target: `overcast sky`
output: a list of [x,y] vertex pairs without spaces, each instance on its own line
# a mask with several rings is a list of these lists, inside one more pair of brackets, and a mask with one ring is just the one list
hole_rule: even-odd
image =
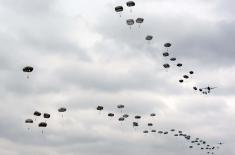
[[[126,1],[122,0],[0,0],[0,112],[0,155],[120,155],[141,155],[145,154],[152,155],[158,154],[165,155],[191,155],[207,154],[198,147],[192,150],[188,149],[188,143],[183,138],[176,138],[171,135],[163,136],[156,134],[142,135],[142,131],[148,128],[143,125],[149,122],[154,122],[156,130],[169,130],[173,128],[203,139],[209,143],[215,145],[220,142],[226,143],[216,153],[230,155],[235,154],[235,132],[235,62],[234,42],[235,38],[235,22],[234,18],[235,2],[228,0],[136,0],[136,5],[131,11],[125,5]],[[121,112],[115,108],[119,104],[123,104],[127,107],[123,111],[132,115],[143,115],[140,128],[134,130],[131,125],[131,118],[121,124],[117,121],[118,116],[111,120],[107,118],[107,112],[113,112],[119,116]],[[32,113],[36,110],[51,113],[51,119],[47,121],[48,125],[43,134],[36,124],[44,119],[37,119],[36,123],[27,130],[28,126],[24,122],[26,118],[34,118]],[[168,60],[162,56],[164,42],[172,42],[170,54],[177,58],[177,62],[183,63],[183,68],[179,69],[171,62],[172,68],[166,71],[161,65]],[[210,85],[219,87],[208,96],[204,96],[192,89],[194,85],[201,87]],[[139,28],[136,24],[130,29],[125,22],[127,18],[145,17],[144,23]],[[178,79],[193,69],[196,74],[183,84],[179,84]],[[34,66],[34,70],[29,79],[26,74],[22,72],[22,68],[28,65]],[[118,5],[124,5],[124,11],[120,17],[113,9]],[[63,117],[57,112],[57,108],[65,106],[68,110]],[[154,39],[149,43],[145,41],[145,35],[153,35]],[[104,105],[104,111],[99,114],[96,110],[97,105]],[[149,113],[157,113],[156,119],[149,118]]]

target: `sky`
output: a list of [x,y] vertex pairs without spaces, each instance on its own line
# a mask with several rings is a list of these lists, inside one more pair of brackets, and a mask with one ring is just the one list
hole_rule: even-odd
[[[147,128],[143,124],[152,121],[156,130],[169,130],[173,128],[206,140],[210,144],[215,145],[220,142],[225,143],[215,154],[235,154],[234,148],[235,144],[235,104],[235,53],[233,49],[235,37],[235,22],[234,18],[235,2],[227,0],[136,0],[136,6],[130,11],[123,0],[23,0],[0,0],[0,95],[1,99],[0,108],[0,154],[5,155],[116,155],[122,154],[127,155],[131,154],[140,155],[146,154],[151,155],[159,154],[164,155],[191,155],[207,154],[198,148],[188,150],[188,144],[183,138],[176,138],[170,135],[165,136],[157,134],[144,135],[142,131]],[[144,118],[139,122],[142,126],[135,130],[131,125],[131,118],[123,123],[118,122],[116,117],[111,120],[107,118],[107,113],[112,112],[118,116],[122,113],[115,107],[119,104],[125,104],[123,112],[133,115],[140,115]],[[43,134],[36,124],[45,119],[37,118],[36,123],[30,126],[23,122],[28,118],[36,119],[33,115],[35,110],[45,113],[51,113],[51,118],[47,121],[48,125]],[[164,42],[169,42],[173,44],[169,51],[171,55],[177,58],[177,62],[183,63],[183,67],[179,69],[171,62],[172,67],[167,70],[161,66],[168,60],[161,55],[165,50],[163,46]],[[192,86],[204,87],[209,85],[218,87],[209,96],[202,95],[198,92],[193,91]],[[144,17],[144,22],[139,28],[136,24],[130,29],[126,24],[126,19]],[[178,80],[192,69],[196,74],[183,84],[179,84]],[[27,74],[22,72],[22,68],[29,65],[33,66],[34,70],[27,80]],[[124,5],[124,11],[120,16],[114,10],[114,6]],[[56,110],[61,107],[66,107],[67,111],[63,116]],[[154,39],[150,43],[145,40],[145,35],[153,35]],[[100,113],[95,110],[98,105],[104,106],[104,110]],[[148,116],[153,112],[157,115],[154,119]]]

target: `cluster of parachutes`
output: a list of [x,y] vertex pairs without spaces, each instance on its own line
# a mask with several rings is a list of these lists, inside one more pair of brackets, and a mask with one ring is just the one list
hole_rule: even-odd
[[[171,58],[167,59],[167,62],[163,64],[163,66],[165,69],[169,69],[171,66],[170,62],[174,62],[173,63],[177,61],[177,58],[169,56],[171,55],[169,52],[169,48],[173,45],[170,43],[165,43],[164,46],[166,49],[165,53],[164,51],[162,55],[167,58],[169,57]],[[191,70],[189,71],[188,72],[188,73],[183,75],[181,79],[179,79],[179,82],[182,83],[186,80],[190,78],[190,75],[191,77],[194,73],[195,72]],[[181,62],[177,62],[179,63],[176,63],[176,66],[180,68],[184,66],[183,65]]]
[[[46,120],[42,122],[40,122],[38,123],[38,127],[41,128],[42,128],[42,135],[43,133],[43,128],[46,128],[48,125],[46,121],[48,119],[50,119],[51,115],[48,113],[43,113],[43,116],[41,112],[37,111],[36,110],[33,114],[35,118],[34,120],[30,118],[26,119],[25,122],[28,126],[28,130],[30,130],[30,125],[36,123],[37,119],[37,117],[41,117],[41,116]],[[32,71],[33,73],[34,68],[31,66],[27,66],[23,68],[22,71],[26,73],[27,73],[27,78],[29,78],[29,75]],[[68,110],[64,107],[62,107],[57,110],[59,111],[57,112],[62,113],[62,117],[63,117],[63,113],[67,111]]]
[[[126,106],[121,104],[116,106],[117,109],[120,110],[120,113],[114,114],[116,113],[110,112],[107,113],[107,117],[111,118],[109,119],[115,118],[116,115],[117,121],[122,122],[126,120],[127,119],[129,119],[132,123],[133,128],[136,128],[140,126],[140,122],[139,122],[142,118],[143,120],[143,116],[137,115],[130,116],[132,115],[125,113],[123,113],[125,107]],[[100,105],[99,106],[98,105],[96,109],[100,114],[104,109],[104,107]],[[153,127],[154,125],[153,121],[152,121],[145,124],[149,127]],[[150,116],[148,117],[152,117],[152,118],[156,117],[156,113],[152,113],[148,115]]]
[[180,138],[184,138],[189,144],[188,144],[189,149],[198,148],[202,151],[206,152],[208,154],[212,154],[212,155],[216,153],[214,152],[220,149],[219,145],[223,145],[222,144],[221,142],[216,145],[212,145],[208,144],[205,140],[198,138],[192,138],[192,136],[183,132],[184,131],[173,129],[169,130],[171,131],[158,131],[158,134],[165,134],[165,135],[169,133],[169,135]]
[[[171,43],[165,43],[164,46],[166,50],[162,54],[164,58],[169,58],[163,65],[163,66],[167,71],[172,65],[176,65],[179,68],[183,67],[183,65],[181,62],[175,63],[177,60],[177,58],[171,56],[171,53],[168,51],[169,49],[172,45]],[[114,8],[115,12],[117,12],[120,16],[121,18],[121,15],[124,10],[124,6],[125,6],[130,9],[130,12],[132,12],[132,8],[135,7],[136,3],[133,1],[127,1],[125,5],[119,5]],[[140,17],[136,18],[138,19],[131,19],[133,18],[126,19],[126,24],[131,27],[130,28],[136,23],[140,26],[144,21],[144,18]],[[189,70],[179,79],[179,83],[183,83],[189,79],[194,75],[194,71],[193,70]],[[199,90],[202,94],[206,95],[210,93],[212,89],[209,88],[211,87],[203,88],[198,88],[194,86],[193,88],[195,91]],[[149,42],[154,38],[153,35],[147,35],[145,38],[145,40]]]
[[[164,64],[163,63],[163,67],[166,69],[169,69],[171,66],[170,62],[174,62],[177,61],[177,58],[173,57],[171,57],[170,56],[169,49],[172,45],[171,43],[165,43],[164,46],[166,49],[166,51],[162,53],[163,57],[167,58],[169,57],[171,58],[167,59],[169,61]],[[210,87],[210,86],[203,88],[199,88],[195,86],[193,86],[193,90],[198,91],[205,95],[209,94],[210,92],[211,94],[211,90],[215,89],[217,87]],[[189,71],[185,74],[183,75],[181,79],[179,79],[179,83],[182,83],[187,80],[194,75],[195,72],[192,70]],[[176,66],[180,68],[183,67],[183,64],[179,62],[175,64],[177,65]]]
[[[42,128],[42,135],[43,133],[43,128],[46,128],[48,125],[46,121],[51,118],[51,114],[47,113],[43,113],[43,115],[41,112],[37,111],[36,110],[33,114],[35,118],[34,120],[31,118],[26,119],[25,122],[28,126],[28,130],[30,130],[30,126],[35,123],[36,125],[37,120],[41,117],[45,120],[43,121],[39,121],[37,124],[38,127],[41,128]],[[62,107],[57,110],[59,111],[57,112],[62,113],[62,117],[63,117],[63,113],[67,111],[68,110],[64,107]]]
[[[139,120],[144,118],[143,117],[139,115],[135,115],[131,116],[130,114],[124,113],[123,112],[125,106],[121,104],[116,107],[121,112],[114,114],[116,113],[111,112],[103,112],[105,115],[111,119],[116,118],[115,120],[116,120],[122,123],[123,122],[128,119],[133,123],[129,125],[133,127],[134,128],[136,128],[142,125],[141,127],[146,128],[141,132],[144,134],[157,134],[167,136],[167,135],[179,138],[183,138],[189,143],[188,146],[189,149],[198,148],[202,151],[207,152],[205,153],[214,155],[213,154],[221,148],[218,146],[224,144],[222,143],[221,142],[216,145],[211,145],[209,144],[204,140],[198,138],[194,138],[190,135],[183,132],[184,131],[174,129],[168,130],[158,130],[153,126],[156,124],[152,123],[156,121],[156,119],[151,119],[154,121],[149,121],[145,124],[144,125],[140,124]],[[103,111],[104,111],[104,107],[100,105],[95,109],[100,113]],[[153,118],[156,117],[156,113],[152,113],[148,115]]]
[[[144,21],[144,18],[140,17],[139,17],[135,19],[132,18],[126,19],[126,23],[130,28],[130,30],[135,23],[138,24],[139,28]],[[132,12],[132,8],[135,6],[135,2],[133,1],[129,1],[127,2],[126,3],[126,8],[127,6],[130,10],[130,12]],[[124,10],[124,7],[120,5],[118,6],[117,7],[116,5],[115,10],[120,16],[121,18],[121,14]]]

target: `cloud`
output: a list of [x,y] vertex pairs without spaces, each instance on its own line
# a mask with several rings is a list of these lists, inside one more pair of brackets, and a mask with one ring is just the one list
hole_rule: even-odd
[[[144,1],[136,0],[136,6],[131,13],[126,6],[121,18],[113,11],[116,5],[126,5],[121,1],[78,1],[74,0],[66,1],[25,0],[15,1],[0,1],[0,19],[1,23],[0,34],[0,94],[1,100],[0,127],[0,154],[12,155],[45,154],[56,155],[63,154],[67,155],[114,154],[161,154],[165,155],[186,154],[199,154],[203,153],[197,149],[189,150],[185,140],[169,135],[164,136],[159,134],[143,135],[142,131],[147,129],[146,124],[153,121],[157,130],[169,130],[173,128],[183,131],[195,137],[203,138],[213,145],[221,141],[225,143],[218,154],[234,154],[233,147],[235,143],[233,139],[234,135],[234,105],[234,58],[233,47],[234,33],[233,6],[230,1],[210,0],[206,1],[190,0],[186,2],[182,0],[150,0]],[[36,110],[50,113],[52,117],[47,121],[48,125],[43,135],[37,125],[45,119],[39,117],[28,132],[24,119],[29,118],[35,119],[32,113]],[[173,46],[169,51],[171,56],[177,57],[177,62],[182,62],[185,67],[178,69],[173,62],[169,70],[164,70],[162,66],[167,60],[162,58],[163,46],[164,42],[171,42]],[[218,87],[207,97],[191,90],[194,85],[201,87],[209,85]],[[125,24],[127,18],[145,17],[145,22],[139,27],[135,25],[131,29]],[[119,104],[125,104],[124,113],[128,113],[131,117],[125,122],[121,123],[116,120],[123,114],[115,107]],[[195,75],[180,86],[178,80],[190,70],[195,70]],[[34,71],[28,80],[22,70],[25,65],[33,65]],[[143,116],[138,129],[133,130],[132,123],[136,114]],[[69,110],[62,116],[56,110],[64,105]],[[154,35],[154,40],[149,43],[144,39],[147,34]],[[99,105],[103,105],[104,109],[100,114],[94,109]],[[110,111],[116,114],[112,120],[106,117]],[[153,112],[157,114],[155,120],[148,115]]]

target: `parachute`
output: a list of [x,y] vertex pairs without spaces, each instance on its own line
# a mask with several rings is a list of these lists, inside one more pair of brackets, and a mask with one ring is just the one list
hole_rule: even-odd
[[[64,107],[62,107],[58,109],[58,112],[62,113],[66,112],[68,110]],[[63,118],[63,113],[62,115]]]
[[188,79],[190,77],[188,75],[184,75],[183,78]]
[[124,117],[121,117],[117,120],[122,121],[126,120],[125,119]]
[[135,6],[135,2],[133,1],[129,1],[126,3],[127,7],[130,7],[130,12],[132,12],[132,9],[131,8]]
[[[43,128],[46,128],[47,127],[47,123],[46,122],[42,122],[38,124],[38,127]],[[43,129],[42,130],[42,135],[43,133]]]
[[35,111],[33,115],[36,116],[35,119],[36,122],[36,117],[42,116],[41,115],[41,113],[37,111]]
[[115,9],[116,12],[119,13],[119,14],[121,18],[121,12],[123,11],[123,7],[121,6],[116,6]]
[[33,120],[31,119],[27,119],[26,118],[25,123],[33,123]]
[[[32,124],[33,122],[33,120],[31,119],[26,119],[25,122],[27,124]],[[30,130],[30,127],[28,127],[28,130]]]
[[178,67],[182,67],[184,65],[182,63],[178,63],[177,66]]
[[168,48],[171,47],[171,43],[166,43],[165,42],[164,47]]
[[128,118],[130,116],[128,114],[124,114],[123,117],[124,118]]
[[163,64],[163,67],[167,69],[168,68],[170,68],[170,65],[168,64]]
[[133,122],[133,127],[138,127],[138,125],[139,127],[138,122]]
[[135,119],[141,119],[141,116],[137,116],[139,115],[135,116]]
[[136,21],[137,24],[139,24],[139,28],[144,21],[144,18],[137,18]]
[[148,132],[148,130],[144,130],[143,133],[147,134]]
[[101,112],[104,108],[103,106],[99,106],[96,108],[99,112],[100,114]]
[[108,116],[110,117],[114,117],[114,114],[113,113],[109,113]]
[[[28,74],[32,72],[34,69],[34,68],[30,66],[27,66],[22,69],[24,73],[25,72],[28,73]],[[27,75],[27,78],[29,78],[29,75]]]
[[152,35],[147,35],[145,38],[145,40],[150,41],[154,38],[153,37]]
[[176,58],[172,57],[174,58],[169,59],[172,61],[176,61]]
[[194,74],[194,71],[189,71],[189,74],[192,74],[190,75]]
[[127,19],[126,22],[129,27],[130,25],[130,30],[133,24],[134,26],[135,21],[132,19]]
[[162,134],[164,132],[162,131],[158,131],[159,134]]
[[164,57],[168,57],[169,55],[169,53],[168,52],[164,52],[163,55]]
[[171,43],[165,43],[164,46],[166,48],[167,52],[168,50],[171,46]]
[[121,105],[117,105],[117,108],[121,110],[121,114],[122,112],[122,108],[123,110],[125,106],[120,104]]
[[181,80],[178,81],[181,83],[183,83],[185,81],[181,79]]
[[[45,119],[49,119],[50,118],[50,114],[46,113],[45,112],[43,116]],[[45,120],[45,122],[46,122],[46,121]]]
[[67,109],[63,107],[62,107],[58,109],[58,112],[66,112]]
[[44,113],[43,117],[48,119],[49,117],[50,119],[50,114],[46,113]]

